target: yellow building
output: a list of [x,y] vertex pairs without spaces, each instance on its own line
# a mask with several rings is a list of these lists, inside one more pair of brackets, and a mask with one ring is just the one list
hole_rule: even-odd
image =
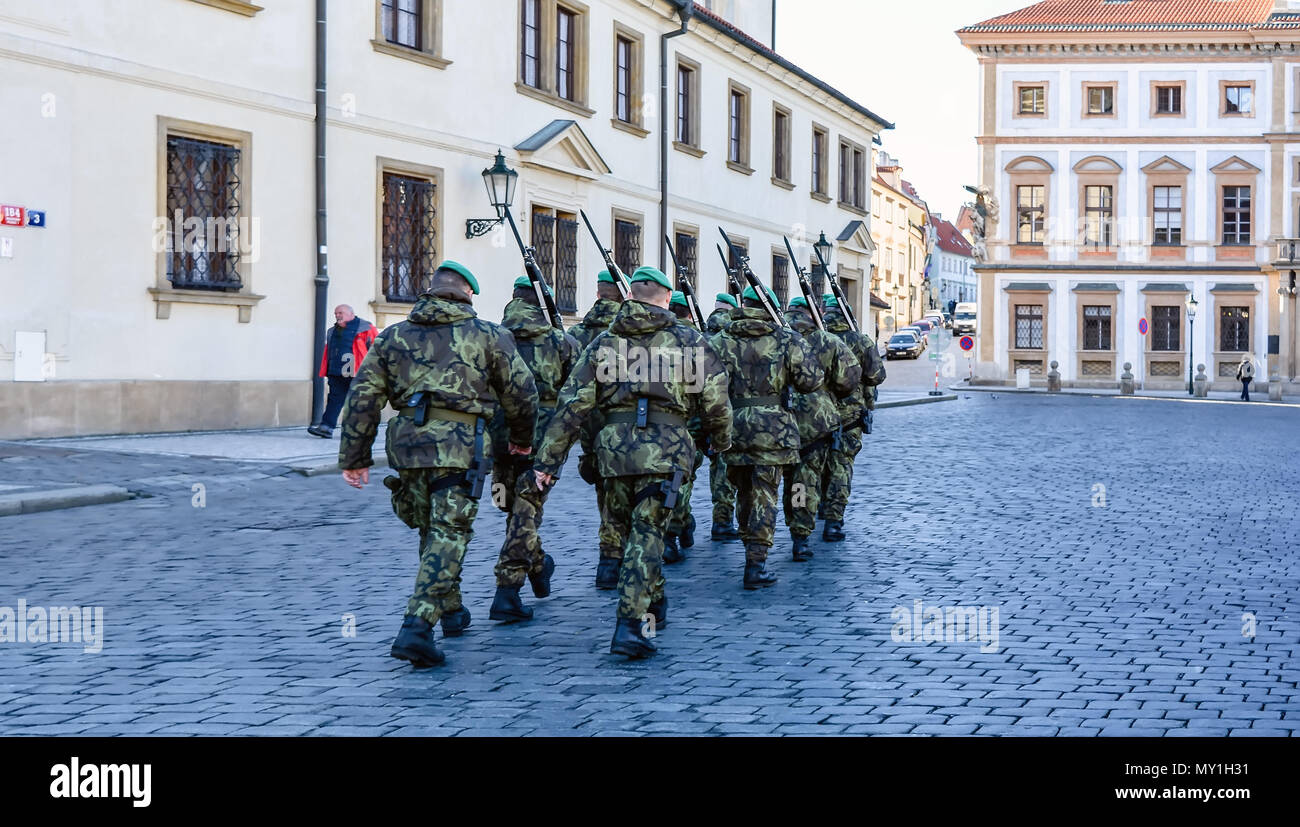
[[876,249],[871,292],[888,305],[890,309],[880,313],[880,331],[888,333],[920,317],[928,307],[926,300],[925,267],[929,249],[928,224],[928,209],[911,184],[903,178],[903,166],[885,152],[876,149],[874,163],[876,172],[872,180],[872,236]]

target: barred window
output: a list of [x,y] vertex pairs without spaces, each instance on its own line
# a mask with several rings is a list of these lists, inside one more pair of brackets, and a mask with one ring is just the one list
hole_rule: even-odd
[[529,239],[545,282],[552,288],[557,308],[562,313],[575,313],[577,309],[577,270],[578,224],[576,215],[554,210],[547,207],[533,206]]
[[436,211],[437,184],[431,180],[393,173],[383,173],[382,248],[381,266],[384,295],[390,302],[413,302],[431,287],[432,276],[437,264]]
[[[748,250],[746,244],[733,239],[733,246],[727,248],[728,268],[734,272],[736,281],[743,288],[747,283],[742,271],[740,264],[740,260],[736,254],[737,249],[741,255],[747,258]],[[728,292],[738,298],[742,295],[736,290],[734,285],[731,284],[729,278]]]
[[1043,349],[1043,305],[1015,305],[1015,347],[1022,349]]
[[1017,186],[1017,215],[1018,221],[1017,244],[1043,244],[1045,236],[1045,187],[1040,185]]
[[1182,215],[1182,188],[1178,186],[1158,186],[1153,188],[1154,241],[1155,245],[1180,245],[1182,241],[1181,233]]
[[772,287],[777,296],[779,307],[784,308],[788,301],[788,259],[784,256],[773,253],[772,258]]
[[1111,346],[1111,332],[1112,312],[1110,306],[1084,306],[1083,350],[1109,350]]
[[1250,308],[1245,306],[1226,306],[1220,308],[1220,350],[1226,352],[1245,352],[1249,350],[1250,336]]
[[624,219],[616,219],[614,223],[614,249],[613,254],[617,265],[625,274],[632,274],[641,264],[641,225],[636,221]]
[[422,49],[421,38],[422,21],[421,20],[423,0],[382,0],[382,21],[383,35],[388,42],[418,50]]
[[1167,306],[1156,306],[1152,307],[1151,350],[1156,351],[1180,351],[1181,317],[1181,308],[1175,304]]
[[686,272],[686,278],[690,283],[693,290],[698,290],[697,262],[698,256],[698,240],[693,234],[679,231],[675,233],[674,247],[678,263]]
[[239,271],[239,229],[241,186],[239,171],[241,152],[238,146],[170,135],[167,140],[167,183],[166,206],[170,228],[166,249],[166,276],[175,288],[236,291],[242,287]]
[[1222,243],[1226,245],[1249,245],[1251,241],[1251,188],[1247,186],[1224,186],[1223,191],[1223,220]]
[[809,270],[809,280],[813,290],[814,294],[819,296],[824,294],[823,286],[825,278],[825,273],[816,255],[814,253]]
[[1108,248],[1112,246],[1113,219],[1113,188],[1109,186],[1090,186],[1085,186],[1084,238],[1083,242],[1085,247]]

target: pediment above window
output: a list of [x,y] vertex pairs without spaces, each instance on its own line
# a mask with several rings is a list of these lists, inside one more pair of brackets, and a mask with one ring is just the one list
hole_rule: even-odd
[[1191,172],[1190,168],[1167,155],[1165,155],[1141,168],[1143,172],[1149,174],[1176,174],[1185,175]]
[[1082,173],[1116,174],[1122,172],[1122,167],[1114,160],[1105,156],[1095,155],[1084,158],[1073,166],[1074,173]]
[[1005,172],[1013,174],[1033,173],[1035,174],[1050,173],[1054,171],[1054,167],[1043,158],[1035,156],[1022,156],[1015,159],[1006,165]]
[[1239,156],[1234,155],[1223,161],[1216,166],[1212,167],[1210,171],[1216,174],[1240,174],[1244,173],[1249,174],[1257,174],[1261,172],[1261,169],[1246,161]]
[[574,120],[555,120],[514,147],[519,153],[522,165],[543,168],[583,178],[594,179],[609,173],[610,169],[579,125]]

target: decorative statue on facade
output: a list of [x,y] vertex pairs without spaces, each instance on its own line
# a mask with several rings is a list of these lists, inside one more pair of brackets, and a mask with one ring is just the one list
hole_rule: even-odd
[[991,188],[985,185],[974,187],[968,185],[964,188],[976,196],[975,203],[966,205],[972,210],[972,244],[974,257],[981,263],[988,261],[986,241],[986,233],[989,225],[996,222],[999,214],[997,199],[993,196]]

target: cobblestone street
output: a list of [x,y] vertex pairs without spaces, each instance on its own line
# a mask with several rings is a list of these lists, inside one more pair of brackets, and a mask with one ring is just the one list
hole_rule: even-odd
[[[1288,735],[1300,730],[1300,513],[1297,409],[1229,404],[960,393],[957,402],[883,410],[859,460],[845,544],[813,543],[814,561],[793,564],[783,525],[772,558],[781,582],[757,593],[741,590],[742,546],[708,542],[708,483],[694,489],[701,536],[685,563],[668,567],[670,618],[654,658],[634,663],[607,654],[614,613],[613,593],[594,590],[596,502],[572,462],[547,507],[543,542],[558,564],[553,597],[538,602],[532,623],[498,627],[486,618],[505,516],[483,501],[462,587],[474,622],[463,638],[440,641],[449,662],[420,672],[388,655],[416,569],[416,537],[392,516],[380,470],[363,493],[348,488],[338,476],[261,476],[211,460],[171,458],[146,475],[131,454],[86,459],[120,464],[119,480],[153,477],[150,498],[6,518],[0,606],[103,606],[104,649],[86,654],[81,644],[0,643],[0,734],[543,735],[702,734]],[[895,641],[891,611],[917,602],[927,607],[998,607],[997,650],[972,642]],[[207,485],[204,508],[192,504],[192,483]],[[355,615],[356,637],[342,634],[348,614]]]

